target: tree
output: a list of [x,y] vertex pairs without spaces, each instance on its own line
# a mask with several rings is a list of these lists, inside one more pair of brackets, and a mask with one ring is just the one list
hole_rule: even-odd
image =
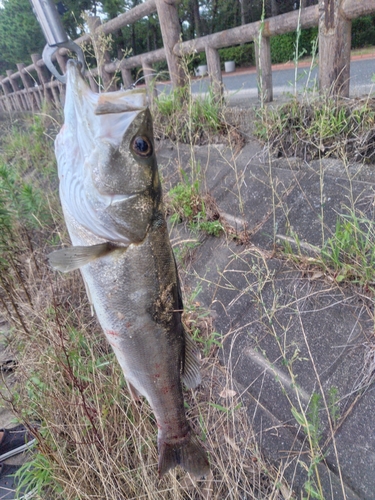
[[0,65],[9,69],[14,69],[16,63],[31,63],[30,53],[41,52],[46,42],[41,29],[32,11],[29,0],[3,0],[3,6],[0,10]]
[[64,28],[69,37],[73,40],[83,34],[83,29],[84,21],[81,15],[83,11],[87,11],[96,16],[99,4],[96,0],[63,0],[63,2],[54,2],[57,3],[62,3],[65,11],[61,17]]
[[[26,64],[31,63],[30,53],[41,53],[46,43],[42,30],[33,12],[29,0],[3,0],[3,8],[0,8],[0,68],[15,69],[15,64],[22,62]],[[67,34],[73,39],[77,38],[81,32],[79,25],[83,26],[83,20],[80,16],[83,10],[94,10],[97,3],[95,0],[65,0],[62,2],[56,2],[58,9],[62,14],[62,21]]]

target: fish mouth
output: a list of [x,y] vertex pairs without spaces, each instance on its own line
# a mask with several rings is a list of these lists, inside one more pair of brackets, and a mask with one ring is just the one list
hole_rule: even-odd
[[144,110],[147,106],[147,97],[145,89],[136,89],[123,90],[111,92],[93,93],[85,81],[82,72],[81,64],[76,60],[70,59],[67,63],[67,68],[66,72],[67,80],[67,86],[75,90],[76,97],[91,97],[95,96],[96,105],[93,110],[95,115],[102,115],[129,112],[136,112]]
[[60,197],[64,210],[77,225],[107,241],[114,241],[126,244],[130,242],[127,231],[121,232],[108,223],[107,215],[103,215],[109,206],[118,207],[129,202],[140,193],[135,192],[127,193],[113,192],[113,185],[106,194],[100,192],[92,177],[93,170],[102,161],[110,161],[109,151],[119,147],[126,131],[136,116],[147,108],[147,97],[144,89],[135,89],[96,93],[89,86],[81,70],[81,65],[75,60],[69,60],[66,69],[67,84],[64,110],[65,122],[55,141],[55,150],[58,163],[60,186]]

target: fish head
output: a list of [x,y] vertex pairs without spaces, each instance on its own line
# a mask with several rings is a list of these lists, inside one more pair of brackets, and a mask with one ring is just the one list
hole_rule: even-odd
[[161,190],[155,153],[151,115],[146,103],[146,95],[144,90],[136,89],[99,94],[91,90],[82,76],[77,62],[69,61],[67,67],[67,84],[64,111],[65,118],[63,126],[55,141],[55,150],[58,163],[60,186],[60,197],[69,232],[74,234],[81,227],[94,238],[90,243],[104,240],[125,245],[141,242],[146,236],[154,215],[161,202]]

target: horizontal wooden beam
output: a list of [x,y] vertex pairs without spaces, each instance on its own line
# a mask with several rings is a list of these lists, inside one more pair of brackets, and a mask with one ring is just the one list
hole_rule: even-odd
[[312,27],[318,25],[319,16],[318,5],[302,9],[300,17],[298,10],[270,18],[263,21],[259,21],[209,35],[196,39],[176,44],[173,51],[178,55],[190,54],[195,51],[199,52],[203,52],[207,46],[217,49],[253,41],[261,30],[263,36],[268,37],[281,34],[297,30],[299,25],[302,29]]
[[264,21],[263,36],[269,37],[295,31],[299,28],[304,29],[310,28],[318,25],[319,19],[319,10],[318,5],[314,5],[300,10],[302,11],[297,10],[267,19]]
[[142,66],[145,63],[153,64],[153,63],[161,61],[166,60],[165,48],[160,49],[142,54],[124,59],[120,61],[118,60],[114,62],[105,65],[105,70],[110,73],[114,73],[116,71],[124,69],[130,69]]
[[347,19],[350,20],[363,16],[375,13],[375,0],[344,0],[341,8]]

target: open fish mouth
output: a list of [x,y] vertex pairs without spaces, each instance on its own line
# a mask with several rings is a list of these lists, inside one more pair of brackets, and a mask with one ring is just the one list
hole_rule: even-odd
[[[66,73],[67,77],[67,89],[70,88],[73,92],[75,99],[80,101],[81,106],[94,104],[94,114],[99,115],[139,111],[146,108],[147,104],[147,98],[145,89],[134,89],[97,93],[92,91],[85,81],[82,75],[80,63],[75,60],[68,60]],[[66,94],[69,95],[68,89]]]
[[147,110],[147,97],[144,89],[135,89],[96,93],[91,90],[81,73],[80,63],[74,60],[68,60],[66,74],[67,80],[65,106],[64,105],[65,123],[56,139],[55,146],[60,184],[60,196],[65,216],[73,218],[84,228],[95,235],[98,242],[104,240],[127,245],[131,242],[122,231],[116,230],[105,215],[105,208],[111,206],[119,206],[132,200],[134,196],[144,190],[131,188],[127,189],[107,187],[104,181],[99,187],[95,180],[100,169],[104,170],[112,163],[114,153],[120,148],[125,134],[137,115]]

